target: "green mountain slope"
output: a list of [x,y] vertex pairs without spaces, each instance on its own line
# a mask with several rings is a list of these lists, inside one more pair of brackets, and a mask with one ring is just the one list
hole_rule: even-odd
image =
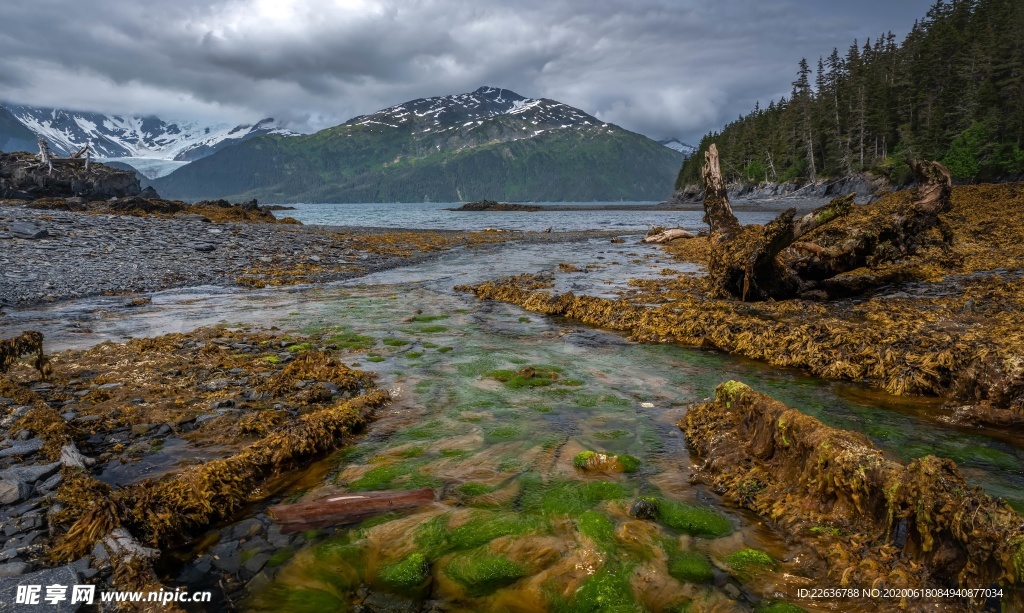
[[308,136],[267,136],[234,145],[152,182],[163,196],[190,200],[209,198],[257,199],[267,202],[446,202],[484,199],[529,201],[656,200],[669,197],[682,155],[645,137],[601,121],[578,110],[551,100],[529,100],[507,90],[482,88],[473,93],[411,101]]

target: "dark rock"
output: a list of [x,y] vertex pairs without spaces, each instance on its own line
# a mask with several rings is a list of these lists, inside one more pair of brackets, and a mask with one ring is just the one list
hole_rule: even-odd
[[657,507],[655,502],[642,498],[641,498],[634,502],[629,511],[630,516],[640,519],[651,519],[657,516]]
[[0,481],[0,505],[7,505],[12,504],[29,497],[32,492],[32,486],[22,481],[8,479],[4,479]]
[[0,471],[0,479],[22,481],[30,484],[40,480],[46,479],[53,475],[60,469],[60,462],[53,462],[55,463],[35,465],[14,467]]
[[138,195],[142,198],[151,199],[160,199],[160,196],[152,186],[148,186]]
[[[54,159],[52,174],[47,166],[42,164],[37,155],[29,153],[0,153],[0,198],[10,198],[27,197],[33,199],[49,197],[64,198],[79,196],[89,200],[138,195],[142,190],[134,172],[116,169],[100,163],[91,163],[88,172],[84,166],[84,160]],[[61,207],[68,207],[62,200]]]
[[[65,613],[77,611],[80,607],[80,603],[71,604],[70,592],[71,586],[81,584],[81,579],[78,572],[70,565],[60,567],[44,569],[33,573],[13,576],[0,579],[0,610],[7,612],[29,613],[44,610],[50,612],[56,612]],[[44,586],[38,602],[34,604],[11,604],[16,602],[17,589],[19,585],[35,585]],[[45,586],[54,585],[68,586],[67,599],[62,601],[55,605],[50,605],[44,600],[45,594]]]
[[29,222],[15,222],[10,225],[8,230],[14,237],[31,240],[41,239],[50,235],[47,230]]
[[29,564],[19,561],[14,561],[0,564],[0,578],[4,578],[26,574],[30,568]]

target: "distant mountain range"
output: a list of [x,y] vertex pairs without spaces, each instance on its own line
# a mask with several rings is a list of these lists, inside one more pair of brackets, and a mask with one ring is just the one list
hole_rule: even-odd
[[657,141],[661,144],[682,154],[688,158],[697,152],[697,147],[684,143],[675,138],[668,138]]
[[6,104],[0,104],[0,150],[7,151],[23,150],[36,151],[38,137],[45,138],[53,151],[59,155],[67,155],[91,141],[93,156],[101,160],[117,160],[133,167],[146,177],[155,178],[228,146],[258,136],[269,134],[288,135],[292,133],[277,126],[271,118],[251,125],[209,124],[193,121],[166,121],[154,116],[123,116]]
[[163,196],[191,200],[203,198],[256,199],[267,202],[452,202],[484,199],[518,201],[662,200],[669,196],[683,155],[646,137],[602,121],[578,109],[553,100],[527,98],[504,88],[482,87],[471,93],[418,99],[355,118],[338,126],[305,136],[266,135],[231,145],[151,182]]

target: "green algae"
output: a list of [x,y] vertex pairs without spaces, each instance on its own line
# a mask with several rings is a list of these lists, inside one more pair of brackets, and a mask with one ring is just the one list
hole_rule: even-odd
[[546,483],[536,474],[529,474],[520,479],[523,489],[519,504],[524,511],[541,514],[547,516],[564,515],[577,516],[604,501],[624,499],[629,495],[624,487],[617,483],[605,481],[554,480]]
[[568,599],[558,595],[551,597],[551,610],[556,613],[641,613],[644,609],[637,600],[632,588],[630,581],[633,572],[631,568],[615,564],[610,564],[603,567],[585,580]]
[[495,491],[495,487],[486,484],[469,482],[462,485],[458,488],[459,492],[467,496],[477,496],[487,494]]
[[283,564],[292,558],[295,552],[289,547],[285,547],[275,551],[271,555],[266,564],[267,567],[272,568]]
[[418,315],[413,317],[413,321],[419,323],[430,323],[446,319],[450,317],[449,315],[439,314],[433,315]]
[[714,577],[714,569],[707,556],[698,552],[692,551],[675,553],[668,558],[668,571],[670,575],[680,581],[694,583],[710,583]]
[[378,574],[378,579],[387,586],[400,591],[407,591],[414,590],[424,584],[429,577],[429,565],[423,553],[413,553],[399,562],[382,567]]
[[446,353],[450,352],[454,350],[454,347],[450,346],[442,346],[437,349],[438,353]]
[[517,438],[523,435],[524,431],[521,427],[514,425],[507,424],[491,428],[484,429],[484,437],[486,441],[493,442],[509,440]]
[[582,534],[592,540],[600,546],[609,551],[614,550],[615,534],[615,523],[604,514],[594,511],[585,511],[576,518],[576,529]]
[[344,612],[350,610],[346,600],[331,592],[324,590],[312,588],[303,588],[301,589],[280,590],[275,596],[276,603],[280,610],[296,613],[321,613],[325,611],[335,611]]
[[460,555],[453,558],[444,569],[446,575],[463,586],[470,595],[480,597],[512,584],[529,573],[528,569],[522,565],[502,556],[490,555],[483,552],[475,552],[471,554]]
[[783,601],[766,601],[758,605],[755,609],[755,613],[806,613],[806,610],[796,605]]
[[404,357],[408,359],[413,359],[421,357],[425,354],[421,351],[411,351],[404,353]]
[[323,340],[327,343],[332,344],[340,348],[353,351],[369,349],[376,345],[376,340],[372,337],[350,332],[332,334]]
[[370,491],[388,489],[416,489],[424,487],[438,487],[442,485],[444,480],[420,473],[421,463],[397,462],[376,467],[368,471],[360,478],[348,484],[348,490],[353,491]]
[[391,338],[385,338],[382,342],[386,345],[392,347],[401,347],[409,344],[410,341],[402,339],[390,337]]
[[613,440],[630,435],[628,431],[619,429],[598,431],[593,434],[593,437],[599,440]]
[[451,458],[462,458],[467,456],[471,454],[471,452],[467,450],[461,449],[445,448],[447,449],[442,449],[438,452],[442,457]]
[[694,536],[709,538],[717,538],[731,534],[733,530],[732,523],[726,516],[711,508],[696,505],[686,504],[663,498],[650,497],[645,499],[656,507],[657,511],[656,516],[658,521],[669,528]]
[[473,512],[468,521],[455,528],[449,528],[450,514],[439,515],[419,525],[414,532],[414,541],[418,549],[430,560],[435,560],[447,553],[454,551],[463,551],[479,547],[501,537],[547,532],[549,528],[548,524],[542,519],[515,513],[479,510]]
[[724,561],[738,574],[744,576],[748,576],[758,571],[771,569],[775,567],[776,563],[775,559],[765,552],[755,549],[745,548],[728,555]]

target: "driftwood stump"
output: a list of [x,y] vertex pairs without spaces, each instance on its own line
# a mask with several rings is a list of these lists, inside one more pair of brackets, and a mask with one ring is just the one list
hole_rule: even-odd
[[[915,253],[924,232],[941,224],[938,215],[950,207],[951,180],[949,171],[938,162],[910,161],[919,181],[910,204],[896,204],[884,208],[878,205],[861,225],[833,222],[847,217],[854,208],[853,194],[838,198],[799,218],[794,208],[789,209],[764,226],[741,226],[733,213],[719,166],[717,147],[713,143],[706,153],[702,175],[705,183],[704,219],[711,229],[710,239],[712,244],[709,272],[713,292],[720,297],[730,297],[746,301],[830,295],[837,287],[828,280],[841,273],[887,261],[894,261]],[[801,238],[827,225],[813,242],[803,242]]]

